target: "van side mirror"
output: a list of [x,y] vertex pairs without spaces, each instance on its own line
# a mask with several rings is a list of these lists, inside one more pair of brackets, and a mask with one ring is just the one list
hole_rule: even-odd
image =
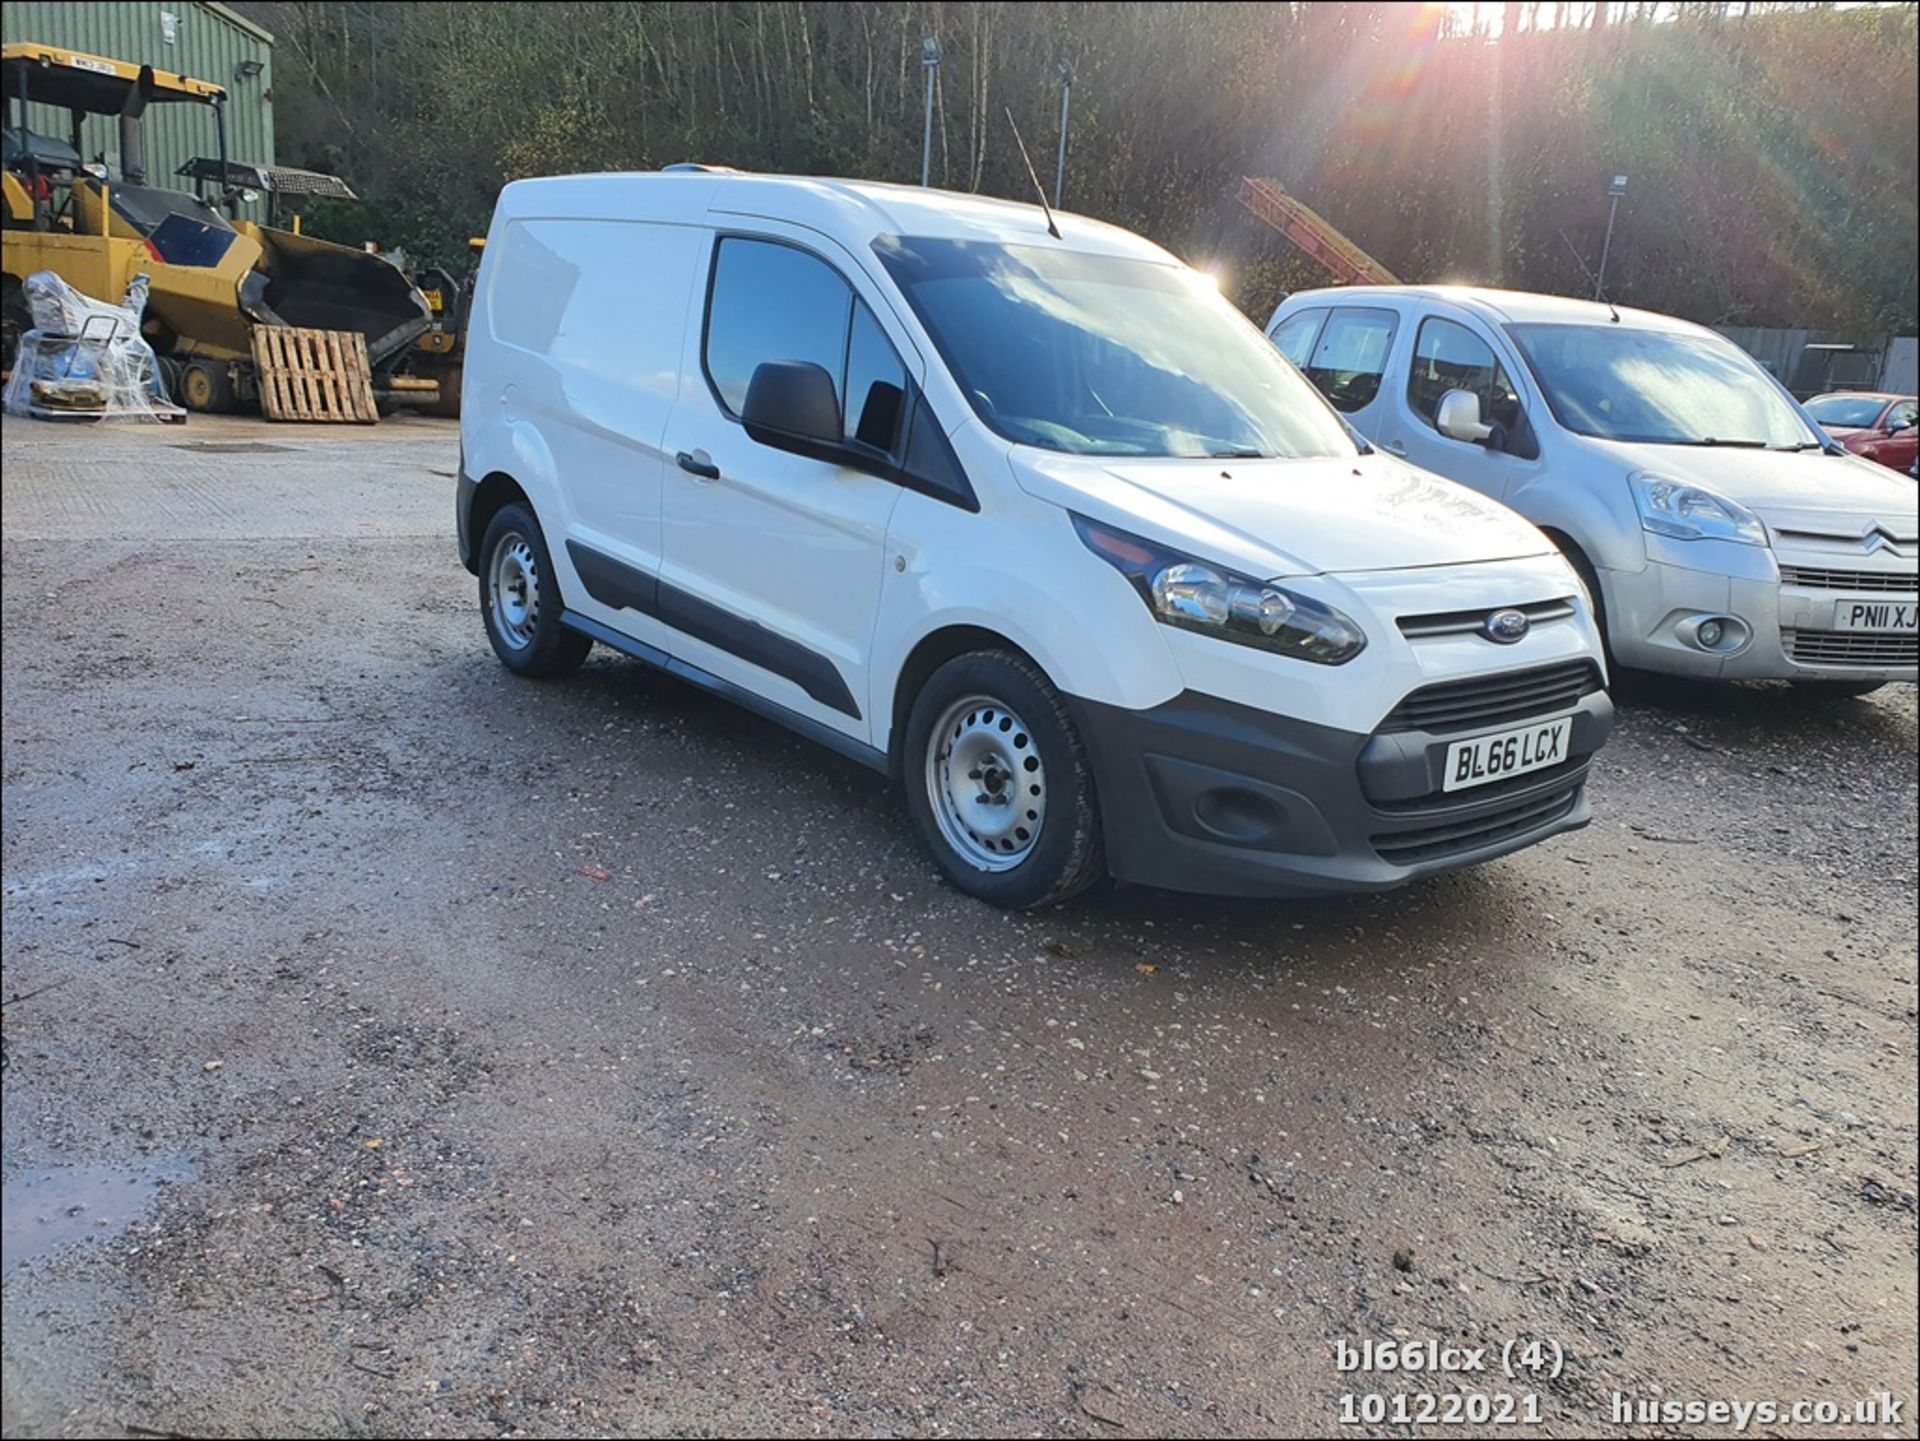
[[787,360],[762,362],[754,369],[740,416],[748,436],[760,444],[821,459],[838,459],[842,450],[841,412],[833,380],[824,368],[810,361]]
[[1436,412],[1436,427],[1444,436],[1469,443],[1483,444],[1493,435],[1493,428],[1482,421],[1478,396],[1474,392],[1457,388],[1445,393],[1439,401]]

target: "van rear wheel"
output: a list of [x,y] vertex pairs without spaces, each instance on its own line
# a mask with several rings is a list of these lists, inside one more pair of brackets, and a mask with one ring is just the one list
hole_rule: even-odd
[[1098,880],[1104,870],[1091,765],[1062,699],[1040,671],[1024,656],[998,650],[968,653],[945,663],[929,679],[914,702],[907,724],[902,766],[910,813],[945,876],[964,892],[1001,907],[1029,909],[1065,900]]
[[536,678],[563,676],[578,669],[591,648],[592,639],[561,624],[564,608],[543,534],[530,507],[520,502],[499,509],[488,526],[480,548],[479,597],[489,639],[500,662],[516,674]]

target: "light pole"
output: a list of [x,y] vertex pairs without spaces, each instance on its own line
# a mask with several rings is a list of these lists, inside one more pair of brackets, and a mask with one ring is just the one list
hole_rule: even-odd
[[1610,200],[1609,217],[1598,268],[1595,278],[1595,301],[1602,299],[1604,292],[1604,278],[1619,200],[1626,192],[1629,176],[1617,173],[1612,179],[1609,189]]
[[1061,61],[1058,68],[1062,86],[1062,102],[1055,192],[1053,202],[1055,208],[1061,208],[1063,203],[1065,157],[1066,159],[1071,89],[1075,76],[1074,68],[1070,61]]
[[934,94],[937,70],[941,61],[941,50],[938,38],[931,36],[923,38],[922,63],[926,76],[925,99],[925,117],[923,133],[923,153],[921,183],[924,188],[930,184],[931,143]]

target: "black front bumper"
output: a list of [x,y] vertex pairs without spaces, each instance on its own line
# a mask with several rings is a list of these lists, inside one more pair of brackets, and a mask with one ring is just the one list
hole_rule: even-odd
[[1404,729],[1369,736],[1303,722],[1190,692],[1149,710],[1130,710],[1077,699],[1069,700],[1095,770],[1108,870],[1119,879],[1199,893],[1254,896],[1298,896],[1391,889],[1427,874],[1478,864],[1586,824],[1592,818],[1584,790],[1588,764],[1612,728],[1613,707],[1598,689],[1556,713],[1574,716],[1566,761],[1549,769],[1461,792],[1440,790],[1446,746],[1466,736],[1525,725],[1525,720],[1440,733]]

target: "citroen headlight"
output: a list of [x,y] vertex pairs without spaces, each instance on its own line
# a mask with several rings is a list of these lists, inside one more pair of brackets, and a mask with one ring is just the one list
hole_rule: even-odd
[[1355,621],[1324,603],[1077,515],[1074,527],[1087,547],[1127,577],[1159,622],[1321,664],[1339,666],[1360,653],[1367,640]]
[[1769,544],[1764,526],[1755,514],[1732,500],[1703,487],[1644,473],[1631,476],[1630,483],[1644,530],[1680,540],[1716,539],[1763,546]]

